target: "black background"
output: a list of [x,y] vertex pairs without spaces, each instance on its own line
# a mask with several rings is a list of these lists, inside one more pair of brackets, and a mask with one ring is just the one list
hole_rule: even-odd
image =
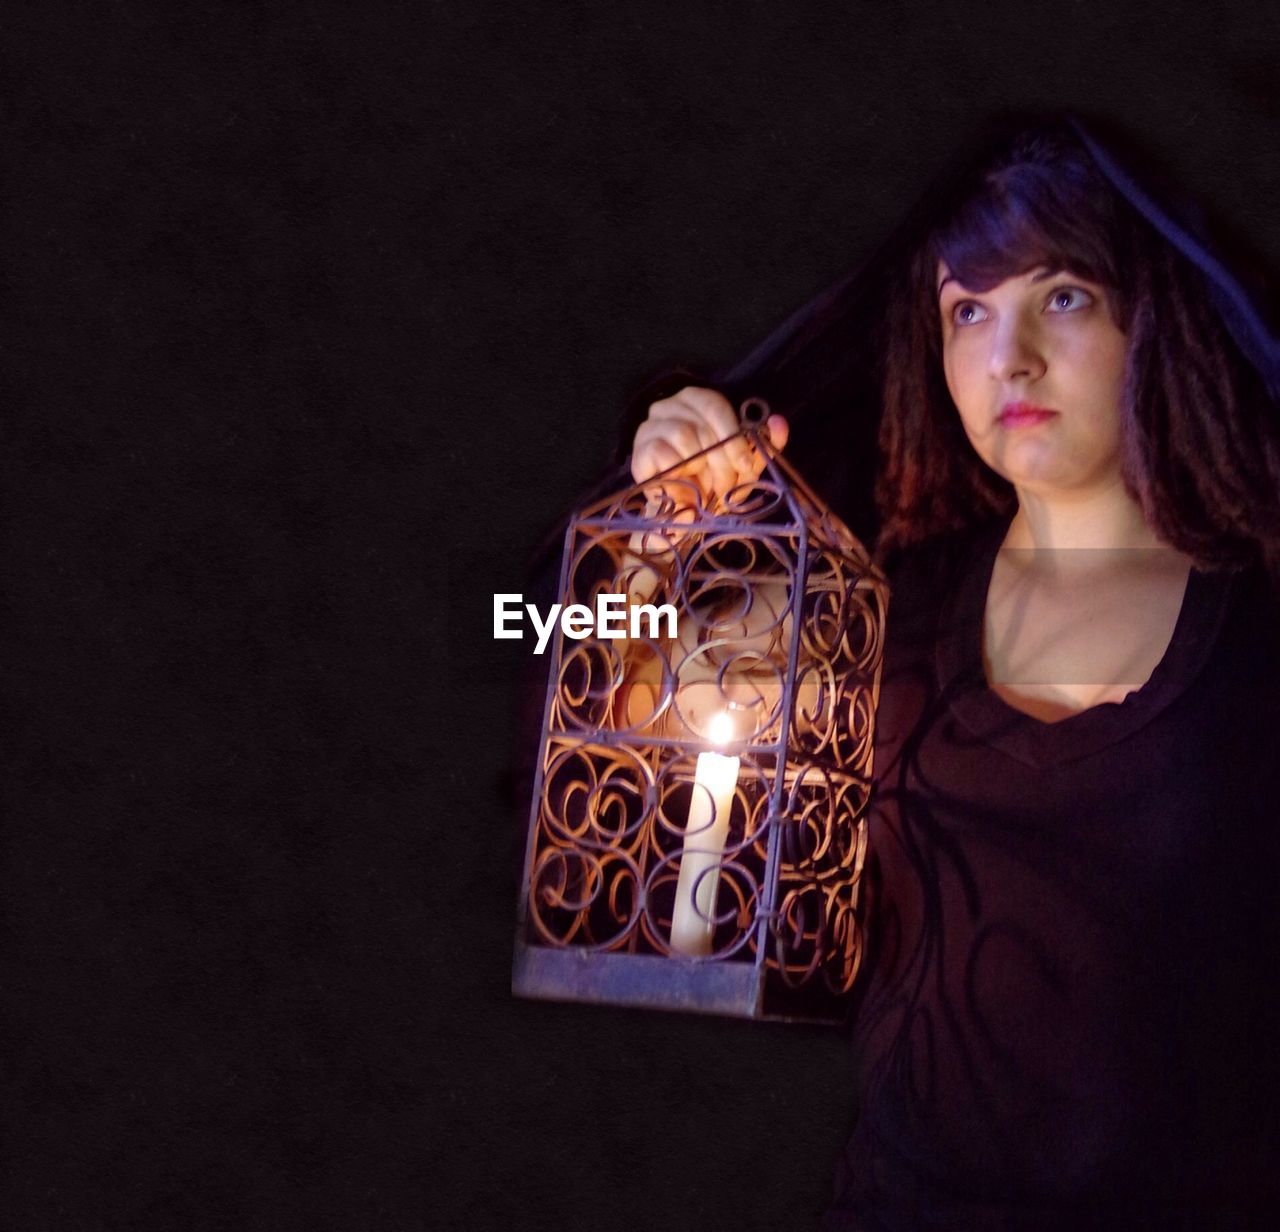
[[492,592],[522,590],[530,552],[613,454],[622,405],[656,368],[727,360],[868,250],[985,113],[1011,106],[1067,106],[1120,121],[1274,267],[1280,265],[1279,14],[1263,5],[787,4],[566,3],[302,6],[267,17],[250,5],[10,8],[4,74],[20,103],[10,114],[3,466],[6,626],[3,867],[7,1105],[0,1223],[12,1229],[219,1228],[811,1229],[829,1196],[832,1168],[855,1115],[846,1045],[838,1031],[512,1000],[508,971],[526,803],[512,797],[512,733],[532,644],[491,640]]

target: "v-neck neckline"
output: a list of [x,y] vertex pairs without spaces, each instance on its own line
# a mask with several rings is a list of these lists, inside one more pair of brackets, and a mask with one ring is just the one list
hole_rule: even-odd
[[1146,682],[1119,702],[1102,702],[1052,722],[1045,722],[1009,704],[990,687],[983,664],[984,626],[987,595],[998,553],[1008,530],[1008,519],[982,527],[974,535],[940,607],[935,652],[938,686],[956,717],[976,738],[1031,766],[1050,766],[1078,759],[1120,741],[1149,722],[1181,694],[1200,670],[1212,649],[1227,606],[1233,574],[1190,568],[1179,612],[1168,647]]

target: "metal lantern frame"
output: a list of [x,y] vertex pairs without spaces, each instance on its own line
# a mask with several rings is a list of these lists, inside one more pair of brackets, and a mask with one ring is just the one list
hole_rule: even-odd
[[[683,463],[580,510],[567,527],[558,596],[565,606],[609,594],[627,595],[627,612],[668,602],[677,612],[676,636],[632,627],[624,639],[555,634],[519,900],[512,986],[515,995],[788,1020],[842,1022],[862,955],[859,885],[864,859],[888,586],[863,547],[767,440],[767,405],[751,399],[742,407],[742,436],[765,460],[759,481],[739,485],[710,510]],[[715,747],[707,739],[711,711],[733,726],[732,738]],[[688,936],[705,938],[705,951],[689,948]]]

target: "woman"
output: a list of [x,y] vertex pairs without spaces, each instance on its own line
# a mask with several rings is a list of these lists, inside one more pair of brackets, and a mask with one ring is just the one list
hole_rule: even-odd
[[[1280,841],[1276,744],[1280,719],[1280,425],[1275,341],[1235,277],[1144,193],[1076,121],[1048,121],[1000,138],[868,268],[798,315],[733,371],[654,401],[635,435],[630,472],[642,483],[735,432],[732,394],[763,392],[778,410],[769,431],[780,448],[801,422],[824,454],[850,423],[866,421],[869,321],[888,287],[887,334],[871,341],[883,356],[874,516],[841,492],[856,531],[873,531],[892,586],[865,883],[867,956],[853,1022],[858,1117],[824,1229],[1253,1227],[1280,1214],[1280,1007]],[[723,492],[760,467],[739,439],[685,467],[707,491]]]

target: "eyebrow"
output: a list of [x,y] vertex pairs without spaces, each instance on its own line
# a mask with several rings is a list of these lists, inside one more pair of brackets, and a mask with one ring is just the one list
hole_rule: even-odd
[[[1031,281],[1037,283],[1064,271],[1060,268],[1043,267],[1039,271],[1032,275]],[[954,274],[948,274],[938,283],[937,292],[939,295],[947,282],[956,281]]]

